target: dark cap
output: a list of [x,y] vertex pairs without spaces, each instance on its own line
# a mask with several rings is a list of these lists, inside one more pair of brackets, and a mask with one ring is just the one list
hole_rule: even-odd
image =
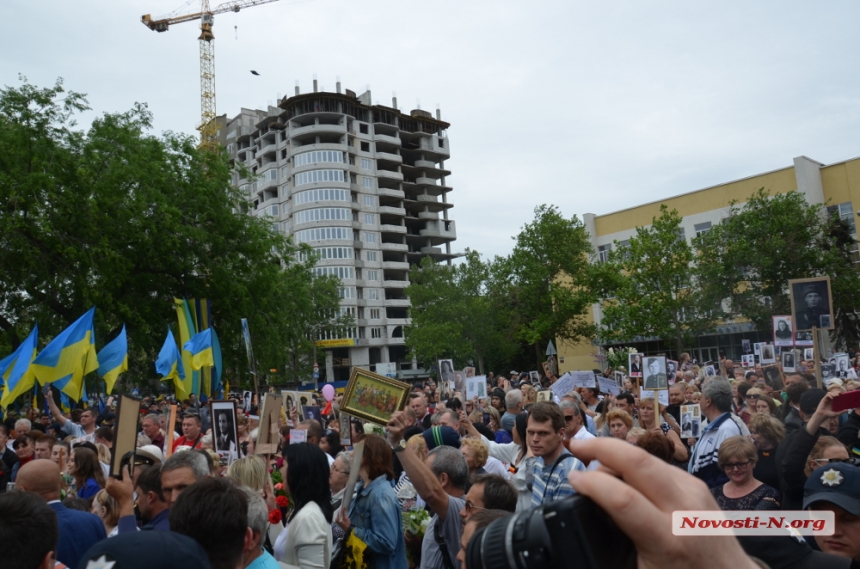
[[491,397],[497,397],[501,400],[504,401],[506,395],[504,390],[498,387],[493,389],[491,393]]
[[829,502],[838,506],[855,516],[860,515],[860,468],[849,464],[841,463],[832,463],[821,467],[812,472],[804,485],[804,493],[803,508],[807,509],[811,504],[818,502]]
[[154,567],[161,569],[212,569],[205,550],[192,538],[174,532],[153,530],[145,530],[126,533],[102,540],[93,545],[81,559],[77,569],[148,569]]
[[769,567],[787,569],[848,569],[851,560],[834,555],[830,555],[813,549],[807,541],[800,535],[794,535],[787,529],[785,535],[763,536],[737,536],[738,541],[746,554],[763,562]]
[[460,436],[455,430],[447,426],[435,426],[424,431],[423,435],[428,451],[440,446],[450,446],[457,449],[460,449]]
[[811,417],[815,412],[821,400],[825,397],[827,392],[824,389],[813,388],[804,392],[801,396],[799,402],[799,408],[807,417]]

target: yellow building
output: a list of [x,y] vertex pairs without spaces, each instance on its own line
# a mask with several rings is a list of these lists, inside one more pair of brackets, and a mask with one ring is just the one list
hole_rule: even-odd
[[[689,240],[718,224],[729,212],[729,205],[733,200],[741,204],[762,187],[772,194],[801,191],[809,203],[824,204],[832,211],[836,212],[854,228],[856,238],[855,214],[860,208],[860,157],[828,165],[801,156],[795,159],[791,166],[648,203],[603,215],[585,214],[583,220],[591,238],[591,243],[599,261],[607,258],[616,241],[621,245],[636,234],[636,228],[650,225],[653,218],[658,217],[663,204],[677,211],[683,217],[682,228],[685,238]],[[724,352],[731,358],[739,358],[742,338],[752,342],[771,341],[770,332],[755,331],[748,322],[730,322],[718,325],[715,333],[701,336],[691,355],[699,361],[716,360],[720,352]],[[572,344],[561,342],[558,347],[560,372],[597,368],[593,355],[599,348],[589,343]],[[637,338],[629,344],[646,353],[672,352],[655,339]],[[599,324],[601,317],[601,306],[596,304],[592,308],[591,318]]]

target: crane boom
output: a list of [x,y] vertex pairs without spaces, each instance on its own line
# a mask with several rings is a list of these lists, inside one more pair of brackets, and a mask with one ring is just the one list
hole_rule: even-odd
[[200,131],[201,137],[200,148],[207,150],[217,150],[216,136],[217,132],[216,115],[214,50],[214,35],[212,30],[214,23],[214,15],[227,12],[237,12],[241,9],[274,2],[279,0],[230,0],[217,6],[214,10],[210,9],[209,0],[201,0],[201,8],[199,12],[153,20],[149,14],[143,15],[141,19],[142,23],[154,31],[161,32],[168,31],[170,25],[197,20],[201,21],[200,28],[202,33],[198,36],[200,52],[201,119],[196,128]]

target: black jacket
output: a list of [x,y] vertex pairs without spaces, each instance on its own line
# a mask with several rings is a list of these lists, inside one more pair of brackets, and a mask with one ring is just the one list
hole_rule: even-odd
[[16,454],[12,451],[5,447],[0,450],[2,453],[0,456],[0,493],[6,492],[7,483],[12,482],[12,471],[14,466],[19,460]]
[[860,448],[860,440],[858,440],[858,432],[860,432],[860,413],[859,415],[856,409],[850,415],[848,419],[839,430],[836,438],[850,449],[856,447]]
[[822,428],[814,435],[809,434],[805,427],[789,432],[778,446],[775,459],[779,469],[780,489],[782,497],[782,510],[802,510],[803,488],[807,478],[804,470],[809,454],[820,436],[830,435],[829,431]]

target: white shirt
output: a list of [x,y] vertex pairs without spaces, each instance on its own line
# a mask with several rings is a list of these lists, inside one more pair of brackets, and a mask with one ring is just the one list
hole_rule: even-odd
[[[586,440],[595,438],[596,437],[592,434],[583,426],[574,434],[573,439],[580,440]],[[587,465],[586,470],[591,471],[597,470],[599,466],[599,462],[597,460],[593,460]]]
[[498,475],[502,477],[507,480],[510,476],[510,472],[504,465],[504,463],[496,458],[492,457],[488,457],[486,463],[483,468],[489,474],[493,474]]

